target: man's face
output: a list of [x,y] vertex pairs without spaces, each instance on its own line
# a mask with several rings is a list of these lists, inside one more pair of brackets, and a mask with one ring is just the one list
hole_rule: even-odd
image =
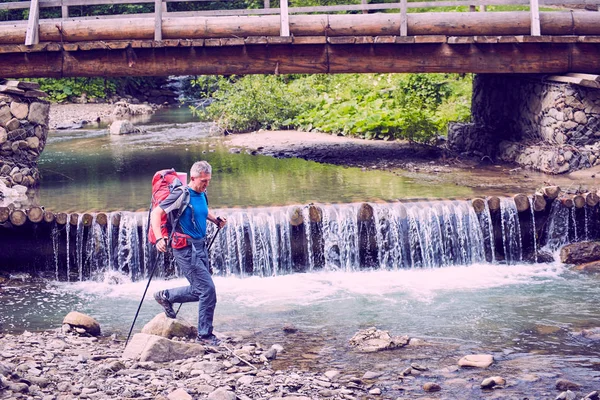
[[204,192],[207,188],[210,182],[211,178],[211,174],[203,173],[202,173],[197,177],[191,177],[191,181],[190,186],[194,191],[199,192]]

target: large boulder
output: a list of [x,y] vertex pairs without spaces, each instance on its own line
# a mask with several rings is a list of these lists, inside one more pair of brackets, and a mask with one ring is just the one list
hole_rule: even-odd
[[195,339],[198,333],[197,328],[190,323],[180,318],[174,319],[169,318],[162,312],[157,315],[149,322],[144,326],[141,332],[143,333],[160,336],[170,339],[177,337]]
[[570,264],[582,264],[594,261],[600,261],[600,242],[580,242],[567,245],[562,248],[560,252],[560,258],[563,263]]
[[374,327],[372,327],[358,331],[349,341],[350,346],[354,347],[357,351],[364,352],[373,352],[394,349],[406,346],[411,339],[407,336],[401,336],[392,337],[388,331],[383,331],[379,330]]
[[573,268],[574,271],[577,271],[588,274],[599,274],[600,272],[600,261],[595,261],[591,262],[578,265]]
[[66,324],[74,328],[79,328],[85,330],[85,332],[93,336],[99,336],[101,333],[100,325],[95,319],[85,314],[74,311],[72,311],[64,317],[63,321],[63,325]]
[[109,130],[111,135],[120,135],[133,133],[137,132],[137,130],[133,124],[129,121],[125,120],[117,120],[119,121],[114,121],[111,125]]
[[488,368],[492,364],[494,360],[493,356],[488,354],[477,354],[473,355],[468,355],[463,357],[458,361],[458,365],[461,367],[484,368]]
[[134,335],[132,339],[128,344],[122,356],[123,358],[142,361],[167,362],[195,357],[204,355],[204,348],[201,344],[183,342],[170,340],[160,336],[139,333]]

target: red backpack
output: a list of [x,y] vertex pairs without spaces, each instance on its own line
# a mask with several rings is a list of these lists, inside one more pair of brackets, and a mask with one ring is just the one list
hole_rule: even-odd
[[[158,170],[154,175],[152,181],[152,194],[150,212],[172,193],[175,189],[184,186],[179,177],[174,169]],[[170,221],[169,214],[162,215],[161,224],[161,233],[162,237],[170,237],[169,234],[171,229],[172,221]],[[157,240],[149,222],[148,239],[150,243],[155,244]]]

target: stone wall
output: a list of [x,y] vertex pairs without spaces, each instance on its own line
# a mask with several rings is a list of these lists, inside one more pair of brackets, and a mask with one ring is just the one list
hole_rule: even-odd
[[472,124],[453,124],[449,130],[449,145],[451,149],[461,152],[508,162],[515,162],[524,167],[555,174],[567,172],[600,164],[600,90],[563,83],[548,82],[541,76],[503,75],[479,74],[474,79],[472,106]]
[[17,185],[28,187],[34,187],[39,184],[40,176],[37,165],[37,161],[45,146],[48,132],[48,126],[50,103],[39,98],[46,95],[38,90],[40,85],[31,82],[8,81],[0,84],[0,186],[10,188]]

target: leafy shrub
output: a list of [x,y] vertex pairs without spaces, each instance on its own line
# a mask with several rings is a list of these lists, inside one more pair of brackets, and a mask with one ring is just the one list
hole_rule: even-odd
[[312,130],[375,139],[401,139],[427,143],[441,132],[445,132],[448,122],[468,120],[470,112],[471,75],[442,74],[341,74],[330,75],[248,76],[240,78],[203,78],[203,89],[208,95],[214,82],[218,88],[212,95],[214,102],[204,109],[195,110],[205,119],[217,121],[222,128],[230,132],[239,132],[260,129],[274,129],[289,127],[308,131]]
[[100,78],[63,78],[59,79],[47,78],[32,79],[39,83],[42,90],[48,94],[50,101],[60,102],[79,97],[84,93],[90,98],[105,98],[115,93],[117,86],[113,81]]
[[299,99],[299,88],[292,84],[287,84],[282,77],[274,76],[248,75],[236,81],[223,79],[219,80],[219,88],[212,96],[216,101],[206,108],[194,108],[195,112],[204,119],[215,120],[222,129],[229,132],[239,132],[261,129],[278,129],[286,126],[284,122],[289,120],[308,106]]

